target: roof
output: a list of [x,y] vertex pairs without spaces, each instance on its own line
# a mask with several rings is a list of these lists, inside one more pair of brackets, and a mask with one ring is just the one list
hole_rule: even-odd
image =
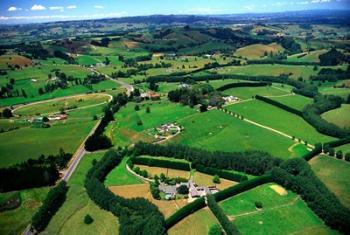
[[166,194],[176,194],[177,191],[176,186],[169,185],[163,184],[165,183],[160,183],[159,188],[159,190],[165,193]]

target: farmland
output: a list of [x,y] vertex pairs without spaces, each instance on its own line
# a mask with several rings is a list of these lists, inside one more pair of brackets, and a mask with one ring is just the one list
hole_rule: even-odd
[[343,104],[340,108],[328,111],[328,112],[322,114],[322,117],[329,122],[333,123],[341,127],[346,128],[350,127],[350,118],[349,120],[350,112],[350,105],[348,104]]

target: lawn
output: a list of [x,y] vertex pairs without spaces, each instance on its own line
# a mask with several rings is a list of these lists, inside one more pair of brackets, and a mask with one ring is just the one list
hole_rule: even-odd
[[97,121],[91,120],[94,114],[100,115],[102,112],[102,106],[93,107],[69,112],[68,119],[61,121],[50,122],[51,128],[30,127],[32,126],[17,129],[9,132],[1,133],[0,136],[0,144],[1,160],[0,167],[10,166],[11,165],[22,162],[30,158],[37,158],[42,154],[48,155],[49,154],[58,154],[59,148],[63,148],[65,152],[74,153],[75,151],[87,136]]
[[218,222],[216,218],[212,213],[209,208],[206,207],[188,216],[169,229],[168,232],[169,235],[203,235],[208,234],[210,227],[214,225],[214,224],[218,224]]
[[[149,134],[149,131],[161,125],[162,124],[175,122],[183,117],[193,114],[195,111],[187,106],[183,106],[168,102],[169,101],[158,101],[156,102],[151,102],[138,104],[140,108],[139,112],[134,110],[136,103],[129,103],[118,112],[115,116],[115,122],[110,123],[106,131],[107,136],[110,136],[114,144],[118,146],[128,146],[139,141],[147,141],[151,142],[155,140],[153,136]],[[146,106],[150,107],[150,113],[146,113]],[[142,125],[137,125],[138,120],[142,120]]]
[[[41,188],[37,188],[24,190],[20,191],[21,201],[21,206],[15,209],[2,212],[0,212],[0,234],[21,234],[30,222],[32,217],[36,211],[41,205],[47,194],[49,190],[49,187],[45,187]],[[0,192],[0,198],[2,195]]]
[[294,144],[292,140],[270,131],[243,121],[217,110],[214,110],[203,113],[198,113],[178,120],[178,123],[184,127],[183,132],[169,141],[213,151],[226,151],[230,152],[235,151],[240,151],[255,150],[268,152],[277,157],[286,159],[292,157],[293,153],[289,152],[288,148]]
[[120,164],[109,173],[106,178],[104,184],[107,186],[111,186],[124,185],[139,184],[144,182],[142,181],[130,173],[126,170],[126,162],[128,159],[129,158],[125,157]]
[[271,97],[271,99],[279,102],[295,109],[299,110],[303,110],[303,109],[306,105],[314,103],[312,102],[314,101],[310,98],[304,96],[298,95],[295,95],[291,96],[275,97]]
[[323,119],[327,120],[327,121],[337,125],[340,127],[345,128],[349,128],[350,126],[350,104],[342,104],[342,106],[340,108],[334,109],[324,113],[321,115]]
[[[309,234],[311,230],[313,235],[322,232],[329,234],[331,231],[324,225],[322,220],[315,215],[312,210],[308,208],[305,202],[300,199],[297,195],[290,191],[287,191],[280,186],[273,183],[262,185],[221,202],[219,204],[225,212],[237,227],[241,234],[289,234],[294,233]],[[258,209],[254,206],[257,201],[261,202],[263,206],[263,209]]]
[[350,174],[350,163],[345,161],[326,156],[321,156],[311,159],[310,163],[313,170],[320,179],[339,199],[346,207],[350,208],[350,183],[348,177]]
[[231,105],[226,107],[228,109],[233,112],[237,113],[244,116],[245,118],[249,119],[258,123],[278,130],[295,137],[307,141],[312,144],[322,142],[326,142],[334,139],[334,138],[323,135],[319,133],[310,125],[300,117],[283,110],[274,106],[258,100],[252,100],[254,101],[245,102]]
[[222,92],[226,95],[232,95],[244,100],[249,99],[257,95],[270,97],[271,96],[278,96],[287,95],[291,93],[284,90],[279,89],[278,87],[272,86],[266,86],[264,87],[243,87],[231,88],[224,91]]
[[[109,212],[101,209],[92,201],[89,198],[84,187],[84,182],[87,171],[91,168],[93,159],[100,160],[105,152],[100,152],[98,153],[86,154],[82,159],[68,183],[69,189],[66,200],[62,206],[56,214],[51,220],[45,232],[48,234],[87,234],[118,234],[119,227],[117,218]],[[93,224],[87,225],[83,222],[85,214],[89,214],[94,220]]]

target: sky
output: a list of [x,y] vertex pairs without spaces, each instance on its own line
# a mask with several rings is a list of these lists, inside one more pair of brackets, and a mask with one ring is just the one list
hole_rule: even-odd
[[189,14],[200,15],[223,14],[250,13],[275,12],[306,10],[317,9],[350,9],[350,0],[273,0],[104,0],[14,0],[0,0],[0,24],[41,22],[67,20],[91,19],[130,16],[161,14],[167,15],[172,14]]

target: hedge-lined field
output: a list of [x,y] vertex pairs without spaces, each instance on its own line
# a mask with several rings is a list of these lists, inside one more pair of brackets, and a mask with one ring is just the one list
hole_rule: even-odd
[[247,118],[251,120],[278,130],[295,137],[300,138],[313,144],[320,142],[327,142],[334,139],[334,138],[323,135],[319,133],[310,125],[300,117],[285,111],[269,104],[267,104],[258,100],[253,100],[255,101],[251,101],[233,105],[226,107],[228,109],[233,112],[240,114]]
[[[307,206],[297,195],[290,191],[285,190],[282,186],[272,183],[262,185],[233,197],[219,203],[221,207],[237,227],[241,234],[282,234],[298,232],[304,233],[308,233],[310,228],[312,231],[323,232],[328,232],[329,230],[322,222]],[[255,202],[262,202],[262,209],[256,209]]]
[[66,153],[74,153],[78,147],[86,137],[97,121],[92,120],[94,114],[100,115],[102,106],[88,108],[70,112],[67,120],[59,121],[52,123],[51,127],[47,128],[33,127],[24,127],[13,131],[2,133],[0,136],[0,146],[1,158],[0,167],[8,166],[25,161],[30,158],[39,158],[41,154],[57,154],[60,148],[63,148]]
[[338,126],[344,128],[349,128],[350,126],[350,105],[348,104],[341,104],[343,105],[339,108],[326,112],[321,115],[323,119],[327,120],[327,121],[337,125]]
[[278,96],[285,95],[289,94],[289,92],[281,90],[273,86],[266,86],[264,87],[242,87],[232,88],[224,91],[222,92],[226,95],[232,95],[244,100],[246,99],[250,99],[256,95],[267,96]]
[[348,177],[350,174],[350,163],[343,160],[341,160],[327,156],[319,156],[312,159],[310,162],[312,169],[315,173],[320,179],[338,198],[346,207],[350,208],[350,183]]
[[276,101],[277,101],[283,104],[298,110],[302,111],[303,108],[307,105],[313,103],[313,100],[310,98],[304,96],[298,95],[292,95],[292,96],[274,97],[269,98]]
[[[76,170],[73,174],[68,184],[69,188],[66,200],[60,209],[51,220],[45,232],[49,234],[118,234],[118,220],[110,212],[100,209],[88,196],[84,187],[84,182],[87,171],[91,168],[93,160],[100,160],[104,153],[102,152],[85,155],[79,164]],[[95,220],[92,224],[88,225],[84,223],[84,218],[87,213]]]
[[268,56],[271,53],[275,54],[284,51],[284,48],[280,45],[276,43],[272,43],[267,45],[261,44],[255,44],[244,47],[238,49],[235,53],[236,56],[240,56],[249,59],[260,59],[260,58],[265,56],[265,52]]
[[203,113],[198,113],[177,121],[184,127],[184,132],[169,141],[196,147],[200,147],[204,149],[213,151],[216,150],[230,152],[236,151],[257,150],[268,152],[277,157],[286,159],[290,157],[292,153],[287,150],[294,142],[290,139],[284,137],[272,132],[245,122],[222,112],[218,110],[213,110]]

